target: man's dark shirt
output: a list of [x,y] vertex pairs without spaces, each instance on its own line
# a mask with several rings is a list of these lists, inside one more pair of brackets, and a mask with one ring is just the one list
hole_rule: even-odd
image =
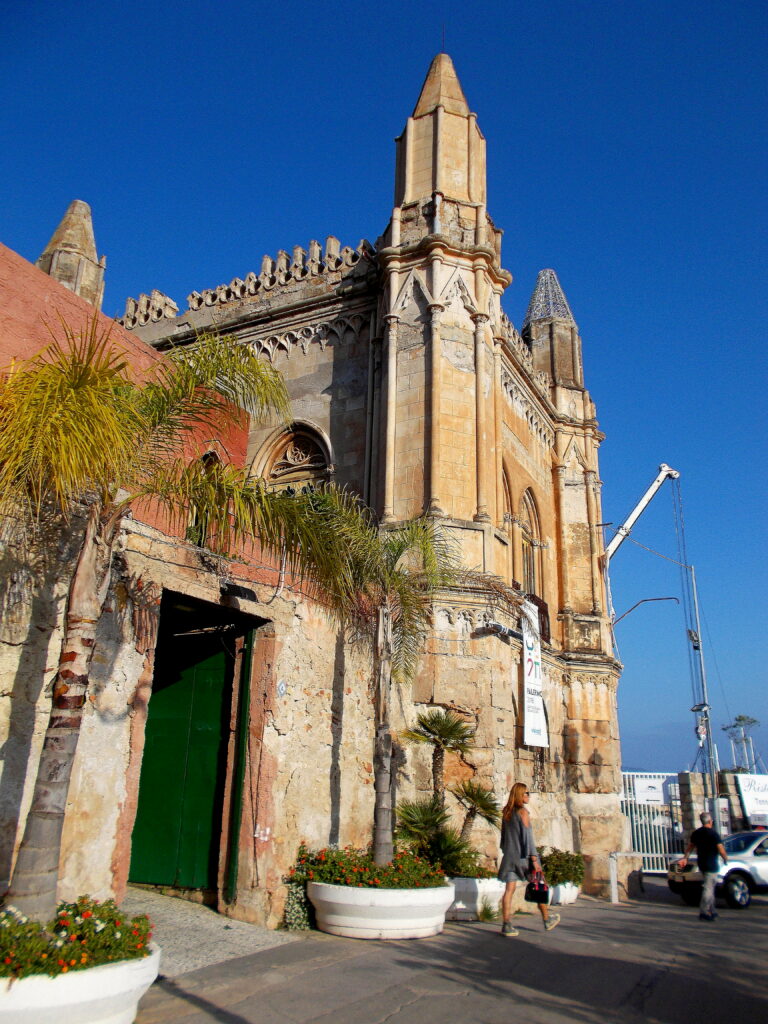
[[690,842],[696,847],[698,868],[702,872],[717,872],[719,867],[719,857],[717,847],[723,841],[715,829],[710,827],[700,827],[691,834]]

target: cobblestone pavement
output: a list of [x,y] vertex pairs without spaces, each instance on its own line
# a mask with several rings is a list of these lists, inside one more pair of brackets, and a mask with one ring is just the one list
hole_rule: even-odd
[[169,979],[234,958],[238,958],[294,941],[295,933],[271,930],[231,919],[218,914],[205,906],[136,887],[129,887],[128,893],[120,906],[131,915],[147,913],[153,924],[153,940],[162,948],[160,974]]
[[667,892],[663,881],[652,880],[644,899],[617,906],[581,896],[574,906],[562,908],[562,924],[546,934],[536,914],[517,917],[518,938],[501,938],[497,924],[448,924],[443,934],[430,939],[384,943],[336,938],[312,932],[291,943],[178,976],[160,979],[143,999],[136,1024],[504,1024],[698,1024],[708,1018],[728,1024],[768,1020],[768,899],[758,898],[746,912],[720,908],[720,918],[712,924],[698,921],[698,910],[685,907]]

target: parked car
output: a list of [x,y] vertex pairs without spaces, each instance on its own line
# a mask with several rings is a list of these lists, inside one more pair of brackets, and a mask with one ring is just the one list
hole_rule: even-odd
[[[723,844],[728,856],[728,862],[721,865],[717,877],[716,894],[724,897],[729,907],[742,910],[750,905],[752,894],[756,892],[768,892],[768,835],[763,831],[751,831],[734,834],[725,838]],[[681,869],[678,858],[670,863],[668,873],[668,884],[671,891],[681,896],[686,905],[695,905],[701,900],[702,878],[697,866],[694,852],[687,865]]]

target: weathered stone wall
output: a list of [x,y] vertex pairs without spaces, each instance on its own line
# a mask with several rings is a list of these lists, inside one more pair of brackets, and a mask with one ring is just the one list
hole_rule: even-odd
[[[258,601],[237,600],[238,609],[261,621],[251,685],[251,723],[243,819],[240,833],[241,861],[236,899],[229,911],[243,917],[276,923],[281,912],[282,880],[301,838],[318,845],[333,842],[366,844],[372,818],[372,711],[370,697],[370,649],[366,644],[351,647],[318,607],[287,586],[278,594],[275,582],[256,586]],[[123,894],[130,861],[130,835],[136,810],[144,725],[151,708],[152,661],[159,597],[164,587],[218,605],[221,565],[206,571],[195,548],[136,523],[127,533],[97,637],[90,687],[71,783],[60,863],[60,897],[75,897],[86,888],[98,898]],[[4,679],[15,681],[3,694],[4,768],[2,779],[2,856],[7,880],[13,851],[20,838],[51,700],[43,685],[54,674],[61,641],[61,617],[69,567],[78,535],[53,561],[48,577],[39,576],[40,593],[30,577],[26,589],[18,574],[3,577],[14,584],[3,600],[12,604],[14,615],[4,615],[0,660]],[[45,586],[62,574],[53,600],[45,600]]]

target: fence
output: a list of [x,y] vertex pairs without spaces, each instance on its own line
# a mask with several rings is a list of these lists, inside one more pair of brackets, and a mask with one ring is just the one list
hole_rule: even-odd
[[684,850],[682,814],[677,773],[664,773],[622,772],[623,788],[621,806],[630,823],[632,850],[643,857],[643,870],[649,873],[666,873],[669,861]]

